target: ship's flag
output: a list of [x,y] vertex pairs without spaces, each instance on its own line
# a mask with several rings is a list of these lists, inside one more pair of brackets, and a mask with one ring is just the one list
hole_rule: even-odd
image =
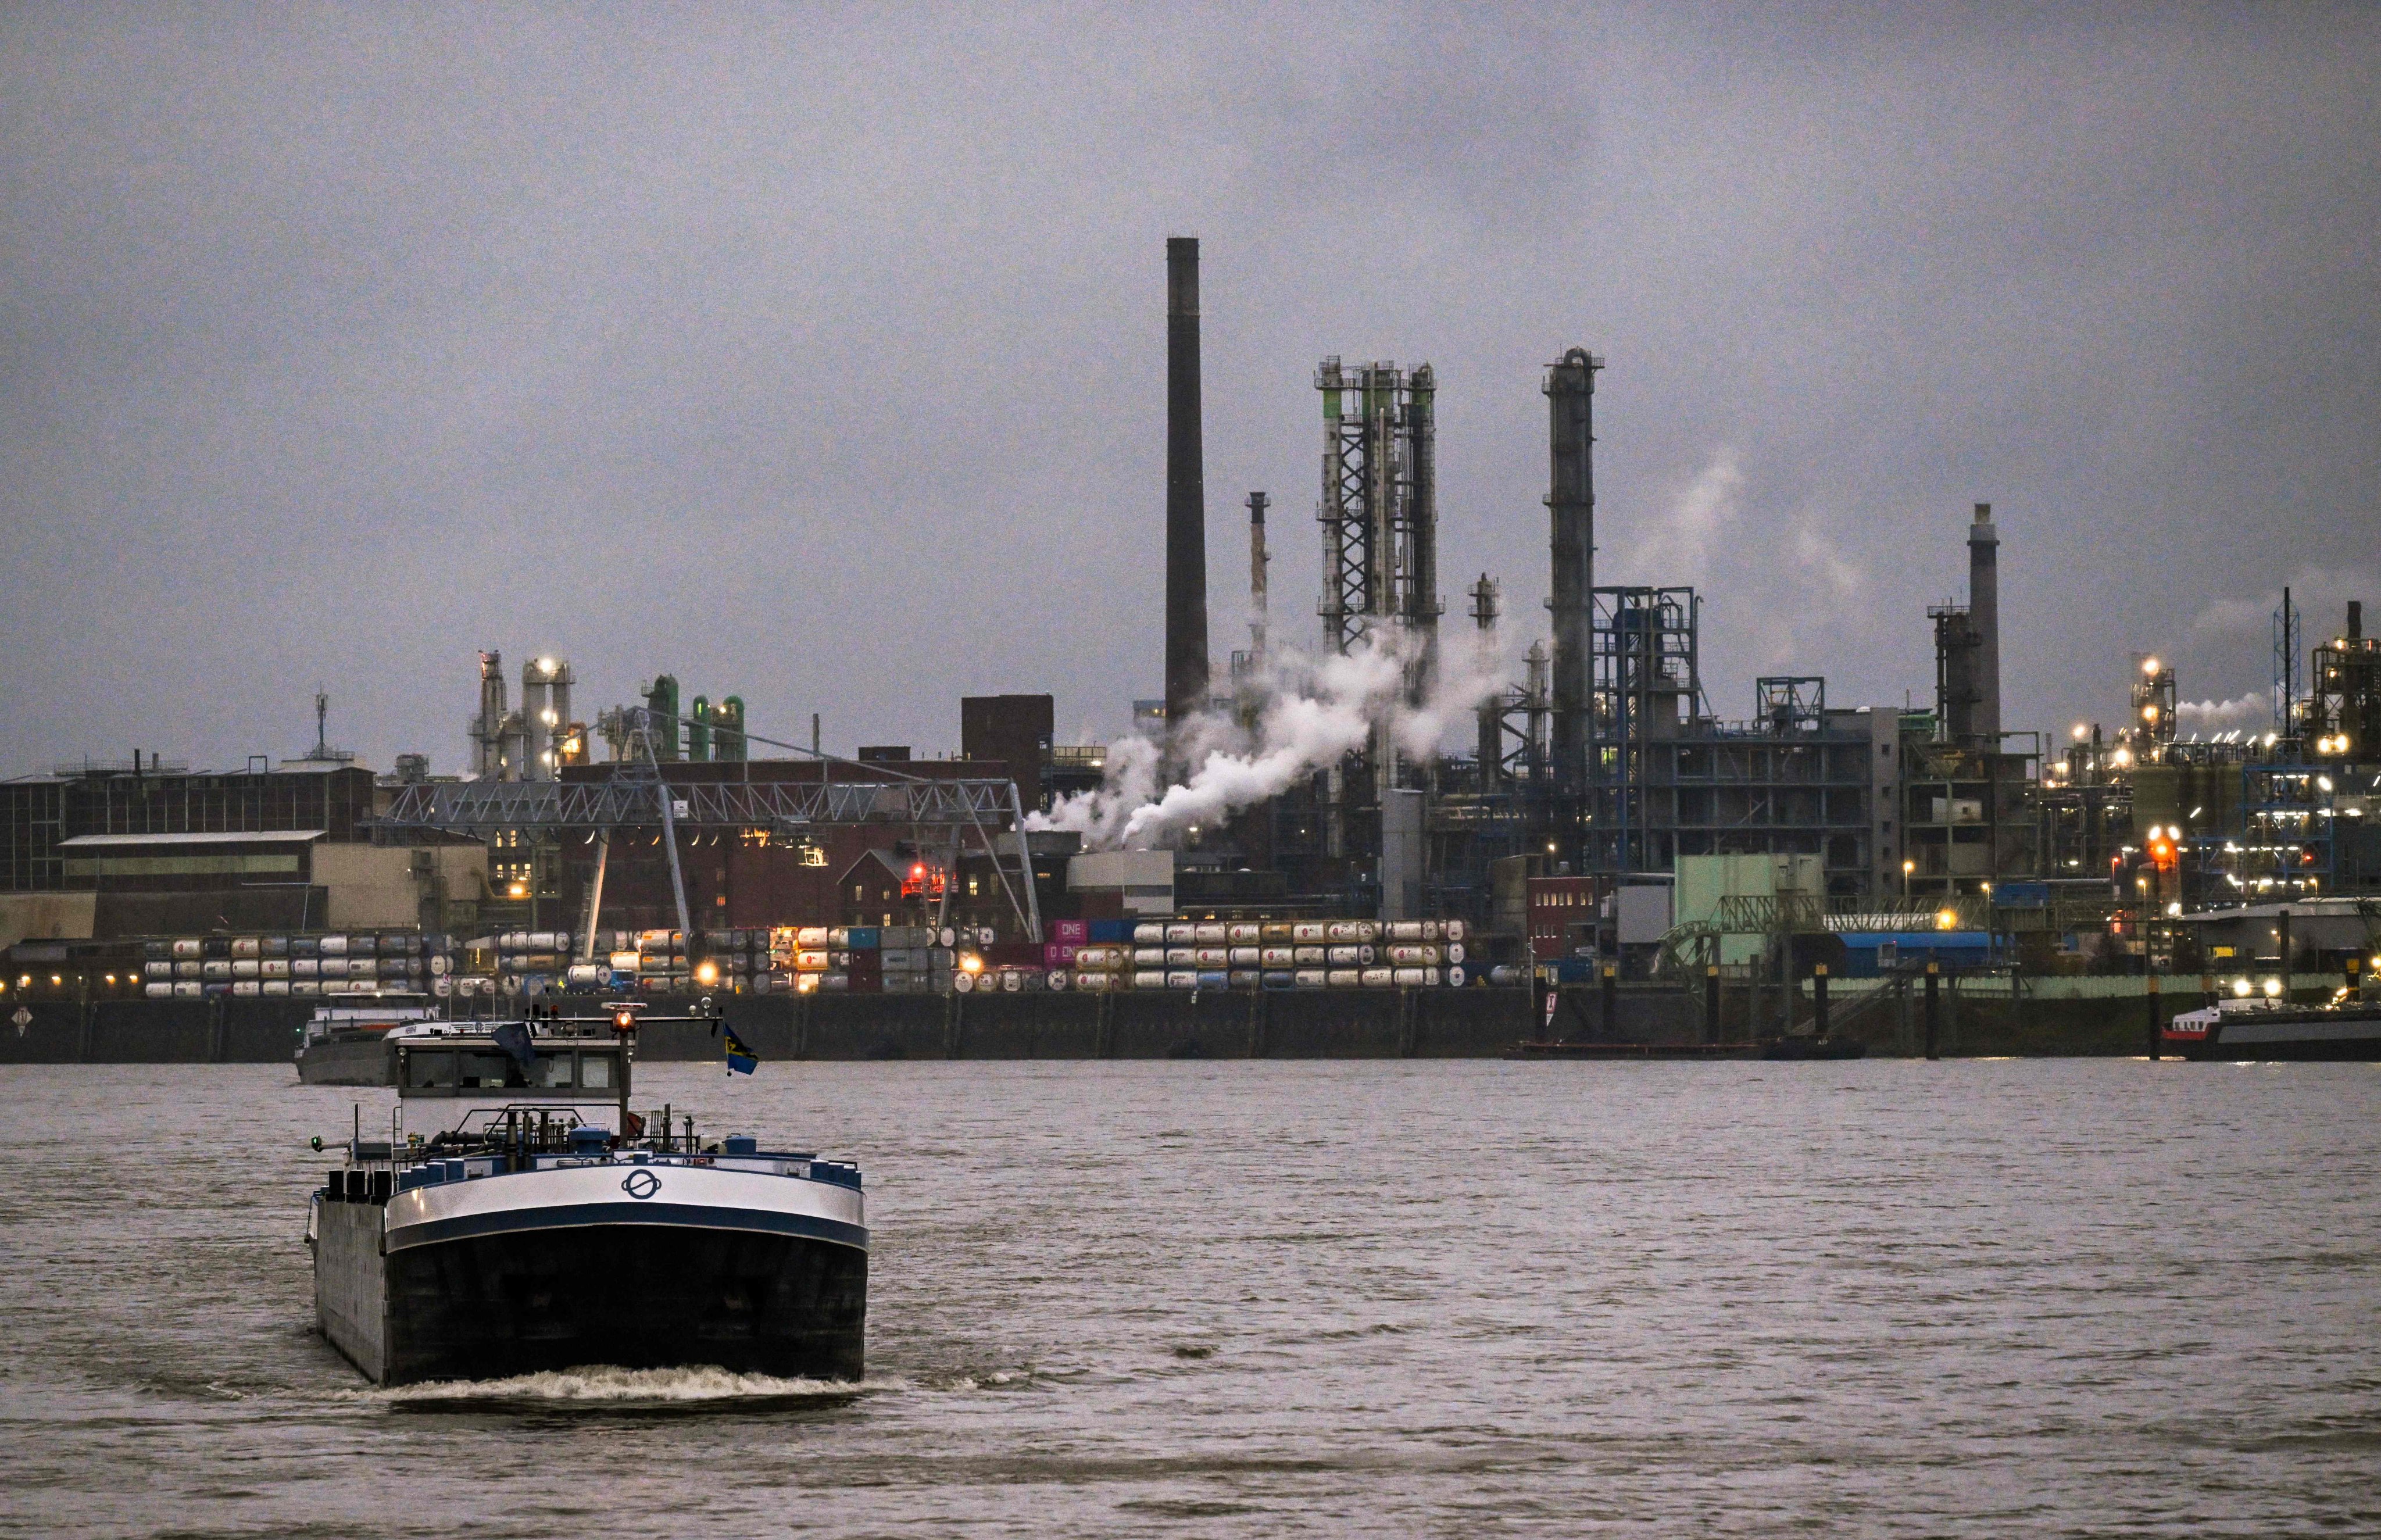
[[517,1062],[525,1073],[534,1066],[536,1055],[527,1024],[517,1021],[508,1021],[498,1026],[493,1034],[495,1045]]
[[741,1040],[731,1026],[723,1024],[727,1064],[729,1073],[752,1074],[757,1068],[758,1058]]

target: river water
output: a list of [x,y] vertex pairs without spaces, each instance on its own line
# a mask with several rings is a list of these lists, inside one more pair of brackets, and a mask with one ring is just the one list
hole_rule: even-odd
[[638,1097],[861,1162],[874,1232],[869,1379],[858,1387],[615,1370],[384,1393],[365,1386],[313,1331],[303,1206],[356,1098],[262,1066],[0,1069],[0,1534],[2255,1534],[2381,1532],[2381,1069],[2369,1066],[2236,1067],[2072,1060],[1793,1064],[1288,1063],[775,1064],[734,1082],[703,1066],[647,1066]]

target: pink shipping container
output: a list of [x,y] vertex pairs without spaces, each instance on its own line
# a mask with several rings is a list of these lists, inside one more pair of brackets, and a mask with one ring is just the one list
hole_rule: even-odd
[[1045,944],[1043,949],[1044,965],[1051,968],[1072,967],[1080,948],[1080,944],[1065,941],[1056,941]]
[[1057,920],[1051,923],[1048,930],[1053,942],[1070,947],[1084,944],[1088,939],[1088,922],[1081,920]]

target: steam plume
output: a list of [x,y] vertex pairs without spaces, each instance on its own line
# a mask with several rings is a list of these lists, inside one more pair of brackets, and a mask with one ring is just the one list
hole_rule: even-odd
[[1377,725],[1404,753],[1417,759],[1435,757],[1444,736],[1501,686],[1494,635],[1448,651],[1418,703],[1407,699],[1406,683],[1419,643],[1405,633],[1384,627],[1345,654],[1315,659],[1278,647],[1255,686],[1260,693],[1252,730],[1222,713],[1203,712],[1186,723],[1178,741],[1192,772],[1180,785],[1159,788],[1159,746],[1137,735],[1111,747],[1105,782],[1099,788],[1060,801],[1048,813],[1029,814],[1027,828],[1081,832],[1088,848],[1151,848],[1186,829],[1280,794],[1302,778],[1366,746]]

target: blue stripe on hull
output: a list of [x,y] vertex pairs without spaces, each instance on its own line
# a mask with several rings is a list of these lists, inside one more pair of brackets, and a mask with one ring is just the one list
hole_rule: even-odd
[[865,1228],[818,1216],[765,1210],[647,1202],[613,1202],[609,1203],[502,1210],[409,1225],[389,1231],[385,1247],[389,1253],[469,1238],[542,1229],[621,1226],[752,1231],[802,1237],[869,1251],[871,1236]]

